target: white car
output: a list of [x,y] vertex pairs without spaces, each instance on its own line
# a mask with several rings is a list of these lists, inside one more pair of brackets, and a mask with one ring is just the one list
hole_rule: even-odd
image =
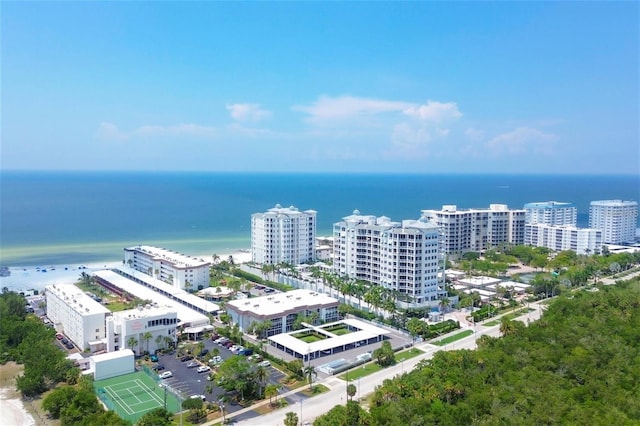
[[199,373],[203,373],[208,372],[211,370],[209,366],[201,366],[197,368],[197,372]]
[[271,365],[270,361],[266,360],[263,361],[258,364],[259,365],[263,367],[267,367],[271,366]]
[[203,395],[193,395],[189,397],[192,399],[201,399],[203,401],[207,400],[205,399],[207,398]]
[[218,364],[222,362],[223,360],[221,356],[213,356],[209,361],[210,364]]
[[159,375],[160,379],[165,379],[173,377],[173,375],[171,371],[165,371]]

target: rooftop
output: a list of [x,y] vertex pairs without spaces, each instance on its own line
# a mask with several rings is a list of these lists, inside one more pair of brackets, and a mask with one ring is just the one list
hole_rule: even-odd
[[167,249],[144,245],[125,248],[126,251],[135,251],[143,253],[150,256],[155,259],[164,260],[180,268],[194,268],[211,265],[210,263],[201,258],[193,257]]
[[298,289],[283,293],[276,293],[269,295],[247,299],[228,301],[226,306],[240,312],[251,312],[259,316],[269,317],[282,315],[286,311],[306,309],[323,306],[338,306],[338,300],[323,294],[308,290]]
[[61,299],[65,301],[67,305],[77,312],[82,315],[86,315],[105,314],[110,313],[110,310],[87,295],[83,290],[72,284],[54,284],[46,287],[46,291],[56,295]]

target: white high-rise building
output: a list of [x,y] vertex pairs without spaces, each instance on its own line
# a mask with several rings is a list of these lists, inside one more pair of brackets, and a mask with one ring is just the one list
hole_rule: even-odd
[[572,203],[550,201],[546,202],[538,202],[528,203],[524,205],[525,215],[525,223],[530,224],[563,225],[576,226],[577,222],[577,209]]
[[334,257],[333,270],[338,275],[362,280],[398,292],[397,303],[403,307],[421,307],[437,305],[439,300],[447,295],[444,284],[444,271],[445,257],[441,250],[441,237],[438,227],[423,220],[405,220],[401,223],[392,221],[387,217],[379,217],[368,215],[362,215],[356,210],[353,214],[344,218],[333,226],[334,245]]
[[470,209],[460,210],[454,205],[444,205],[441,210],[422,210],[423,217],[441,229],[444,239],[444,250],[447,255],[460,256],[467,252],[481,252],[488,249],[498,247],[505,243],[517,245],[524,243],[525,210],[510,210],[506,204],[491,204],[488,209]]
[[47,316],[55,326],[56,330],[64,334],[81,350],[88,349],[93,352],[101,349],[104,344],[105,332],[105,318],[110,312],[107,308],[90,297],[83,291],[74,285],[70,284],[56,284],[45,287],[46,308]]
[[538,224],[525,224],[526,240],[525,244],[536,247],[546,247],[552,250],[557,251],[571,250],[579,254],[592,254],[600,252],[602,245],[602,231],[598,229],[586,228],[578,228],[574,226],[566,225],[551,225],[538,223]]
[[211,263],[204,260],[175,252],[167,249],[150,246],[143,245],[126,248],[124,250],[124,260],[125,264],[134,269],[157,279],[179,289],[193,290],[208,287],[210,279],[210,267]]
[[631,243],[635,241],[635,237],[638,217],[638,203],[634,201],[610,200],[603,200],[599,201],[592,201],[590,205],[589,218],[589,227],[602,230],[602,236],[603,244],[618,244]]
[[278,204],[264,213],[256,213],[251,216],[251,239],[252,261],[261,264],[277,264],[283,262],[298,265],[315,260],[316,220],[317,211],[312,210],[300,211],[292,206],[285,209]]

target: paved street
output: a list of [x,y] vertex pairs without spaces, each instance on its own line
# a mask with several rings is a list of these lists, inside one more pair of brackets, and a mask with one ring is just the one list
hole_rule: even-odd
[[[302,399],[293,391],[283,395],[290,401],[299,401],[294,404],[265,415],[238,421],[238,425],[272,426],[283,425],[286,413],[292,411],[297,413],[303,424],[312,423],[315,418],[320,416],[339,404],[344,404],[346,400],[346,382],[333,376],[318,382],[332,389],[327,393],[300,401]],[[499,336],[499,325],[488,327],[476,325],[474,334],[442,347],[426,343],[422,343],[415,345],[424,351],[424,354],[360,379],[357,397],[362,397],[373,392],[376,386],[387,379],[411,370],[422,360],[432,358],[435,352],[442,350],[475,349],[476,345],[476,340],[483,335],[495,337]],[[539,319],[542,307],[538,303],[534,303],[529,306],[533,311],[516,318],[526,324]],[[459,330],[451,334],[457,334]],[[239,414],[245,410],[239,410]]]

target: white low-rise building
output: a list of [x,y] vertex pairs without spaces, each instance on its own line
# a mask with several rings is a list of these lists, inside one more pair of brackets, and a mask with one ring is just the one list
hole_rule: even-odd
[[545,247],[555,251],[561,251],[570,250],[580,254],[592,254],[600,251],[603,243],[602,231],[598,229],[588,228],[578,228],[574,226],[558,226],[542,224],[527,224],[525,227],[525,244],[534,247]]
[[104,306],[94,300],[78,287],[71,284],[54,284],[46,287],[45,293],[47,317],[51,320],[57,330],[67,336],[81,350],[87,349],[93,352],[102,349],[106,332],[105,327],[105,316],[111,312]]
[[294,323],[300,314],[306,317],[317,315],[318,320],[326,322],[337,320],[339,303],[337,299],[313,291],[299,289],[283,293],[278,293],[254,298],[239,300],[234,300],[227,302],[226,307],[227,313],[243,332],[247,332],[253,323],[263,323],[267,321],[271,321],[271,327],[265,335],[271,336],[293,330]]
[[167,283],[179,289],[194,290],[203,288],[209,286],[211,263],[202,259],[175,252],[167,249],[144,245],[124,248],[124,264],[136,270],[146,274],[164,283]]
[[133,309],[116,312],[106,318],[107,351],[117,351],[124,348],[128,348],[139,355],[145,352],[153,353],[157,350],[174,346],[176,341],[176,329],[178,325],[177,311],[169,307],[161,306],[146,305]]

